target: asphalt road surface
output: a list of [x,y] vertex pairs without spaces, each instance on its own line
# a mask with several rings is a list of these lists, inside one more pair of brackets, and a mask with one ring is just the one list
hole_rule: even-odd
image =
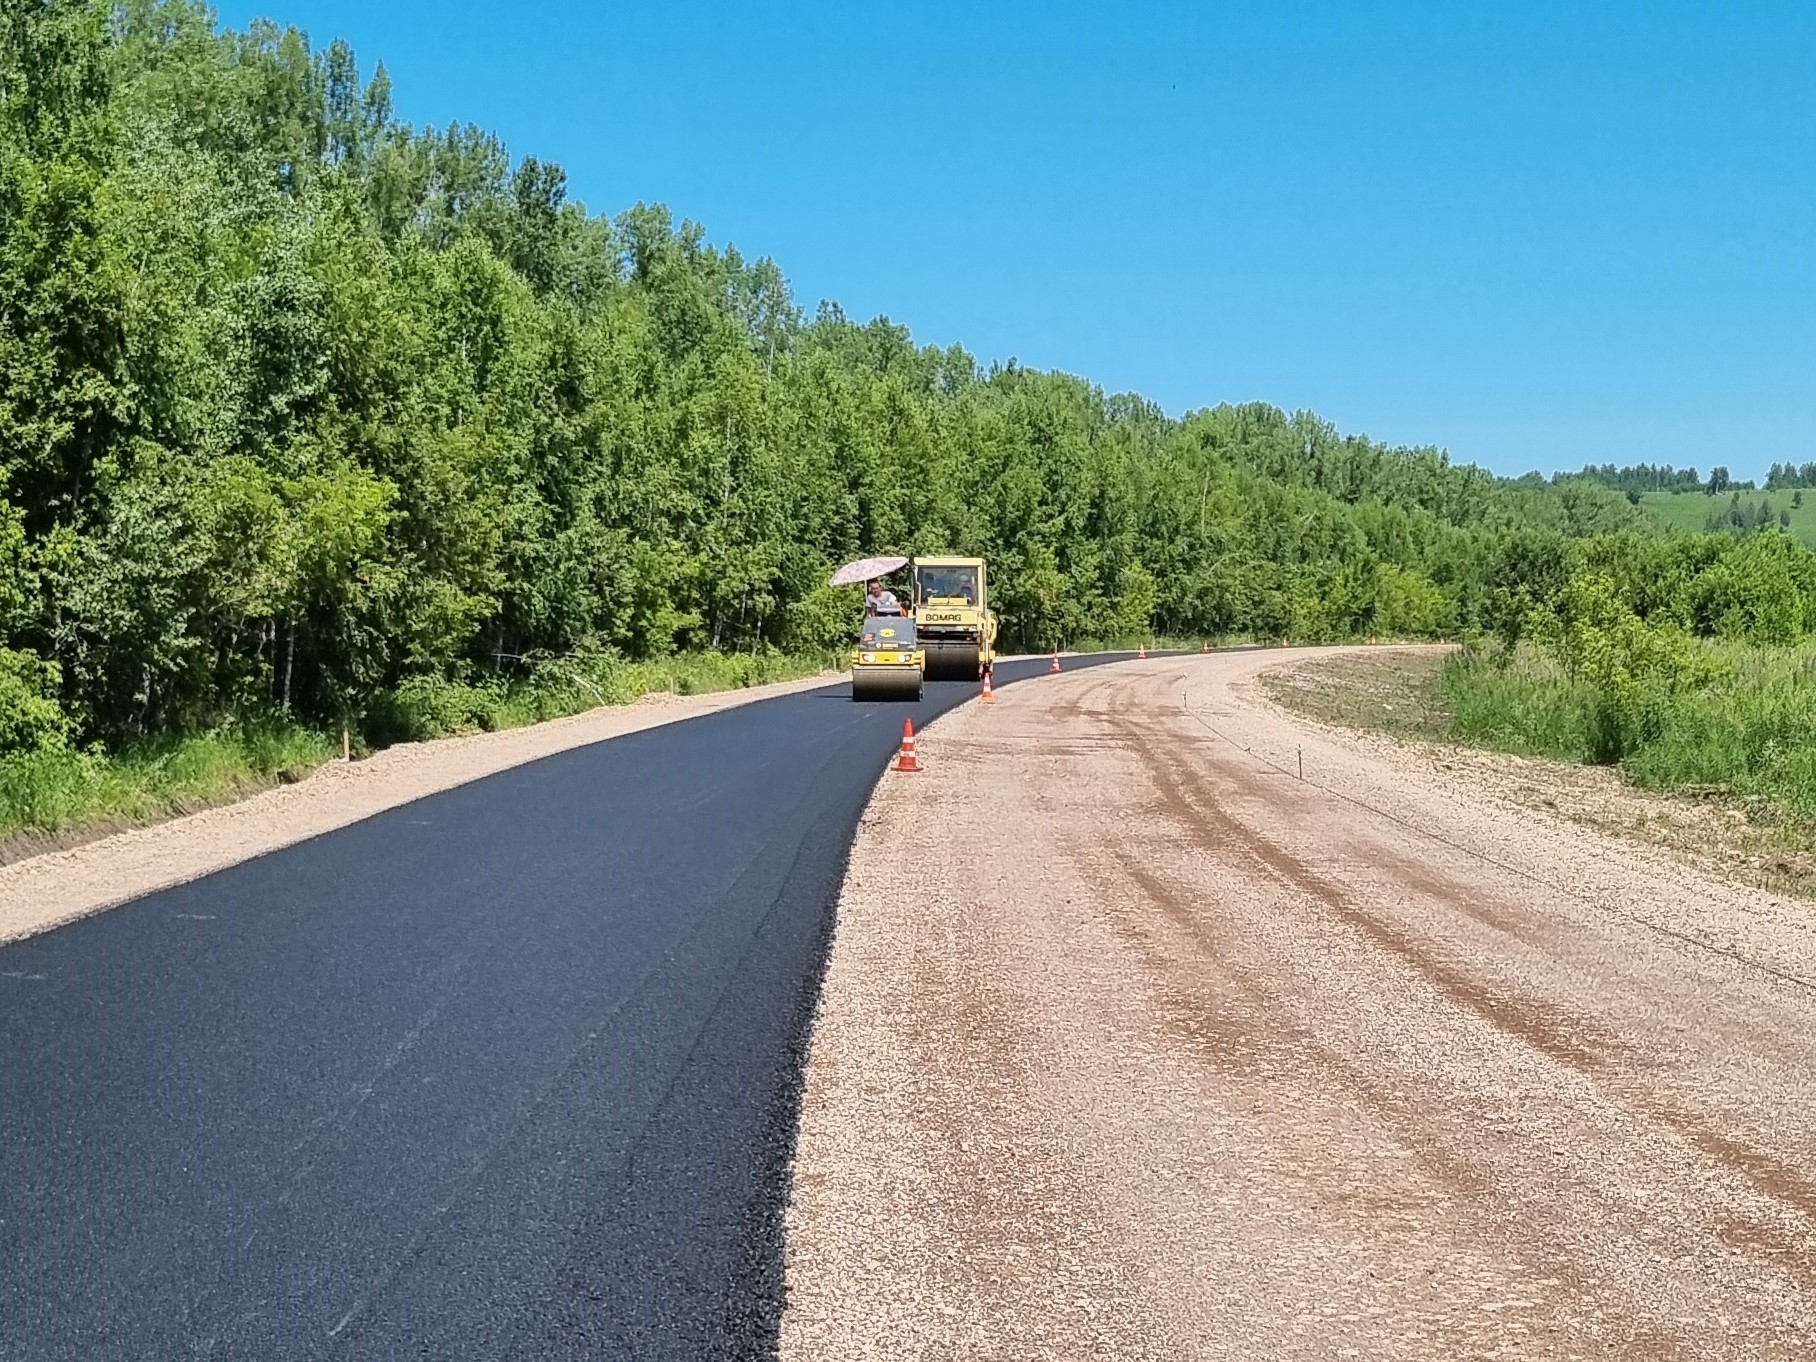
[[[853,827],[908,715],[921,724],[976,691],[950,682],[914,705],[852,704],[844,687],[785,697],[575,750],[474,783],[2,949],[0,961],[0,1359],[745,1357],[774,1352],[782,1289],[781,1233],[805,1042]],[[1045,672],[1045,661],[999,665],[999,683]]]

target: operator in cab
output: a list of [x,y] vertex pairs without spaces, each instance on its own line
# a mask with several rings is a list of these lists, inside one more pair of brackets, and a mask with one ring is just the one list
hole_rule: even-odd
[[867,588],[866,609],[867,616],[884,615],[900,615],[902,611],[899,601],[892,592],[885,588],[880,580],[872,580]]
[[976,570],[965,568],[931,568],[921,571],[918,582],[919,600],[923,603],[933,600],[948,602],[959,602],[967,606],[976,605]]

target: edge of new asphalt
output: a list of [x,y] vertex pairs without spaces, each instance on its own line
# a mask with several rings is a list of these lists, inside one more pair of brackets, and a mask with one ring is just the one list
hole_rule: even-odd
[[[808,1044],[855,827],[909,717],[920,727],[978,693],[974,683],[931,683],[922,702],[851,702],[843,686],[802,691],[573,749],[460,786],[0,949],[0,1336],[0,1356],[19,1359],[190,1356],[569,1358],[773,1356],[784,1298],[783,1230]],[[1047,674],[1045,656],[997,664],[1004,686]],[[1117,653],[1068,656],[1066,671],[1132,658]]]

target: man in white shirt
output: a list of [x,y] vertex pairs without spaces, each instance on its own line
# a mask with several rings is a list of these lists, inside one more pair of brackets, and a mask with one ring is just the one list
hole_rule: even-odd
[[867,615],[898,615],[902,613],[899,602],[892,592],[884,588],[880,580],[873,580],[869,583],[867,598]]

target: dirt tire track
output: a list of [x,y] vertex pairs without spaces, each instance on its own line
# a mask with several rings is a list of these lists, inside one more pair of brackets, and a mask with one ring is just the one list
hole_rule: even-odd
[[[923,737],[924,776],[884,779],[855,846],[809,1069],[790,1233],[786,1357],[1803,1357],[1816,1342],[1816,996],[1744,965],[1811,970],[1816,934],[1808,909],[1713,881],[1683,863],[1518,811],[1421,757],[1293,722],[1247,684],[1277,653],[1134,664],[1026,685],[944,719]],[[1280,775],[1301,746],[1317,785]],[[1741,960],[1692,947],[1664,930],[1719,944]],[[1542,867],[1550,888],[1493,863]]]

